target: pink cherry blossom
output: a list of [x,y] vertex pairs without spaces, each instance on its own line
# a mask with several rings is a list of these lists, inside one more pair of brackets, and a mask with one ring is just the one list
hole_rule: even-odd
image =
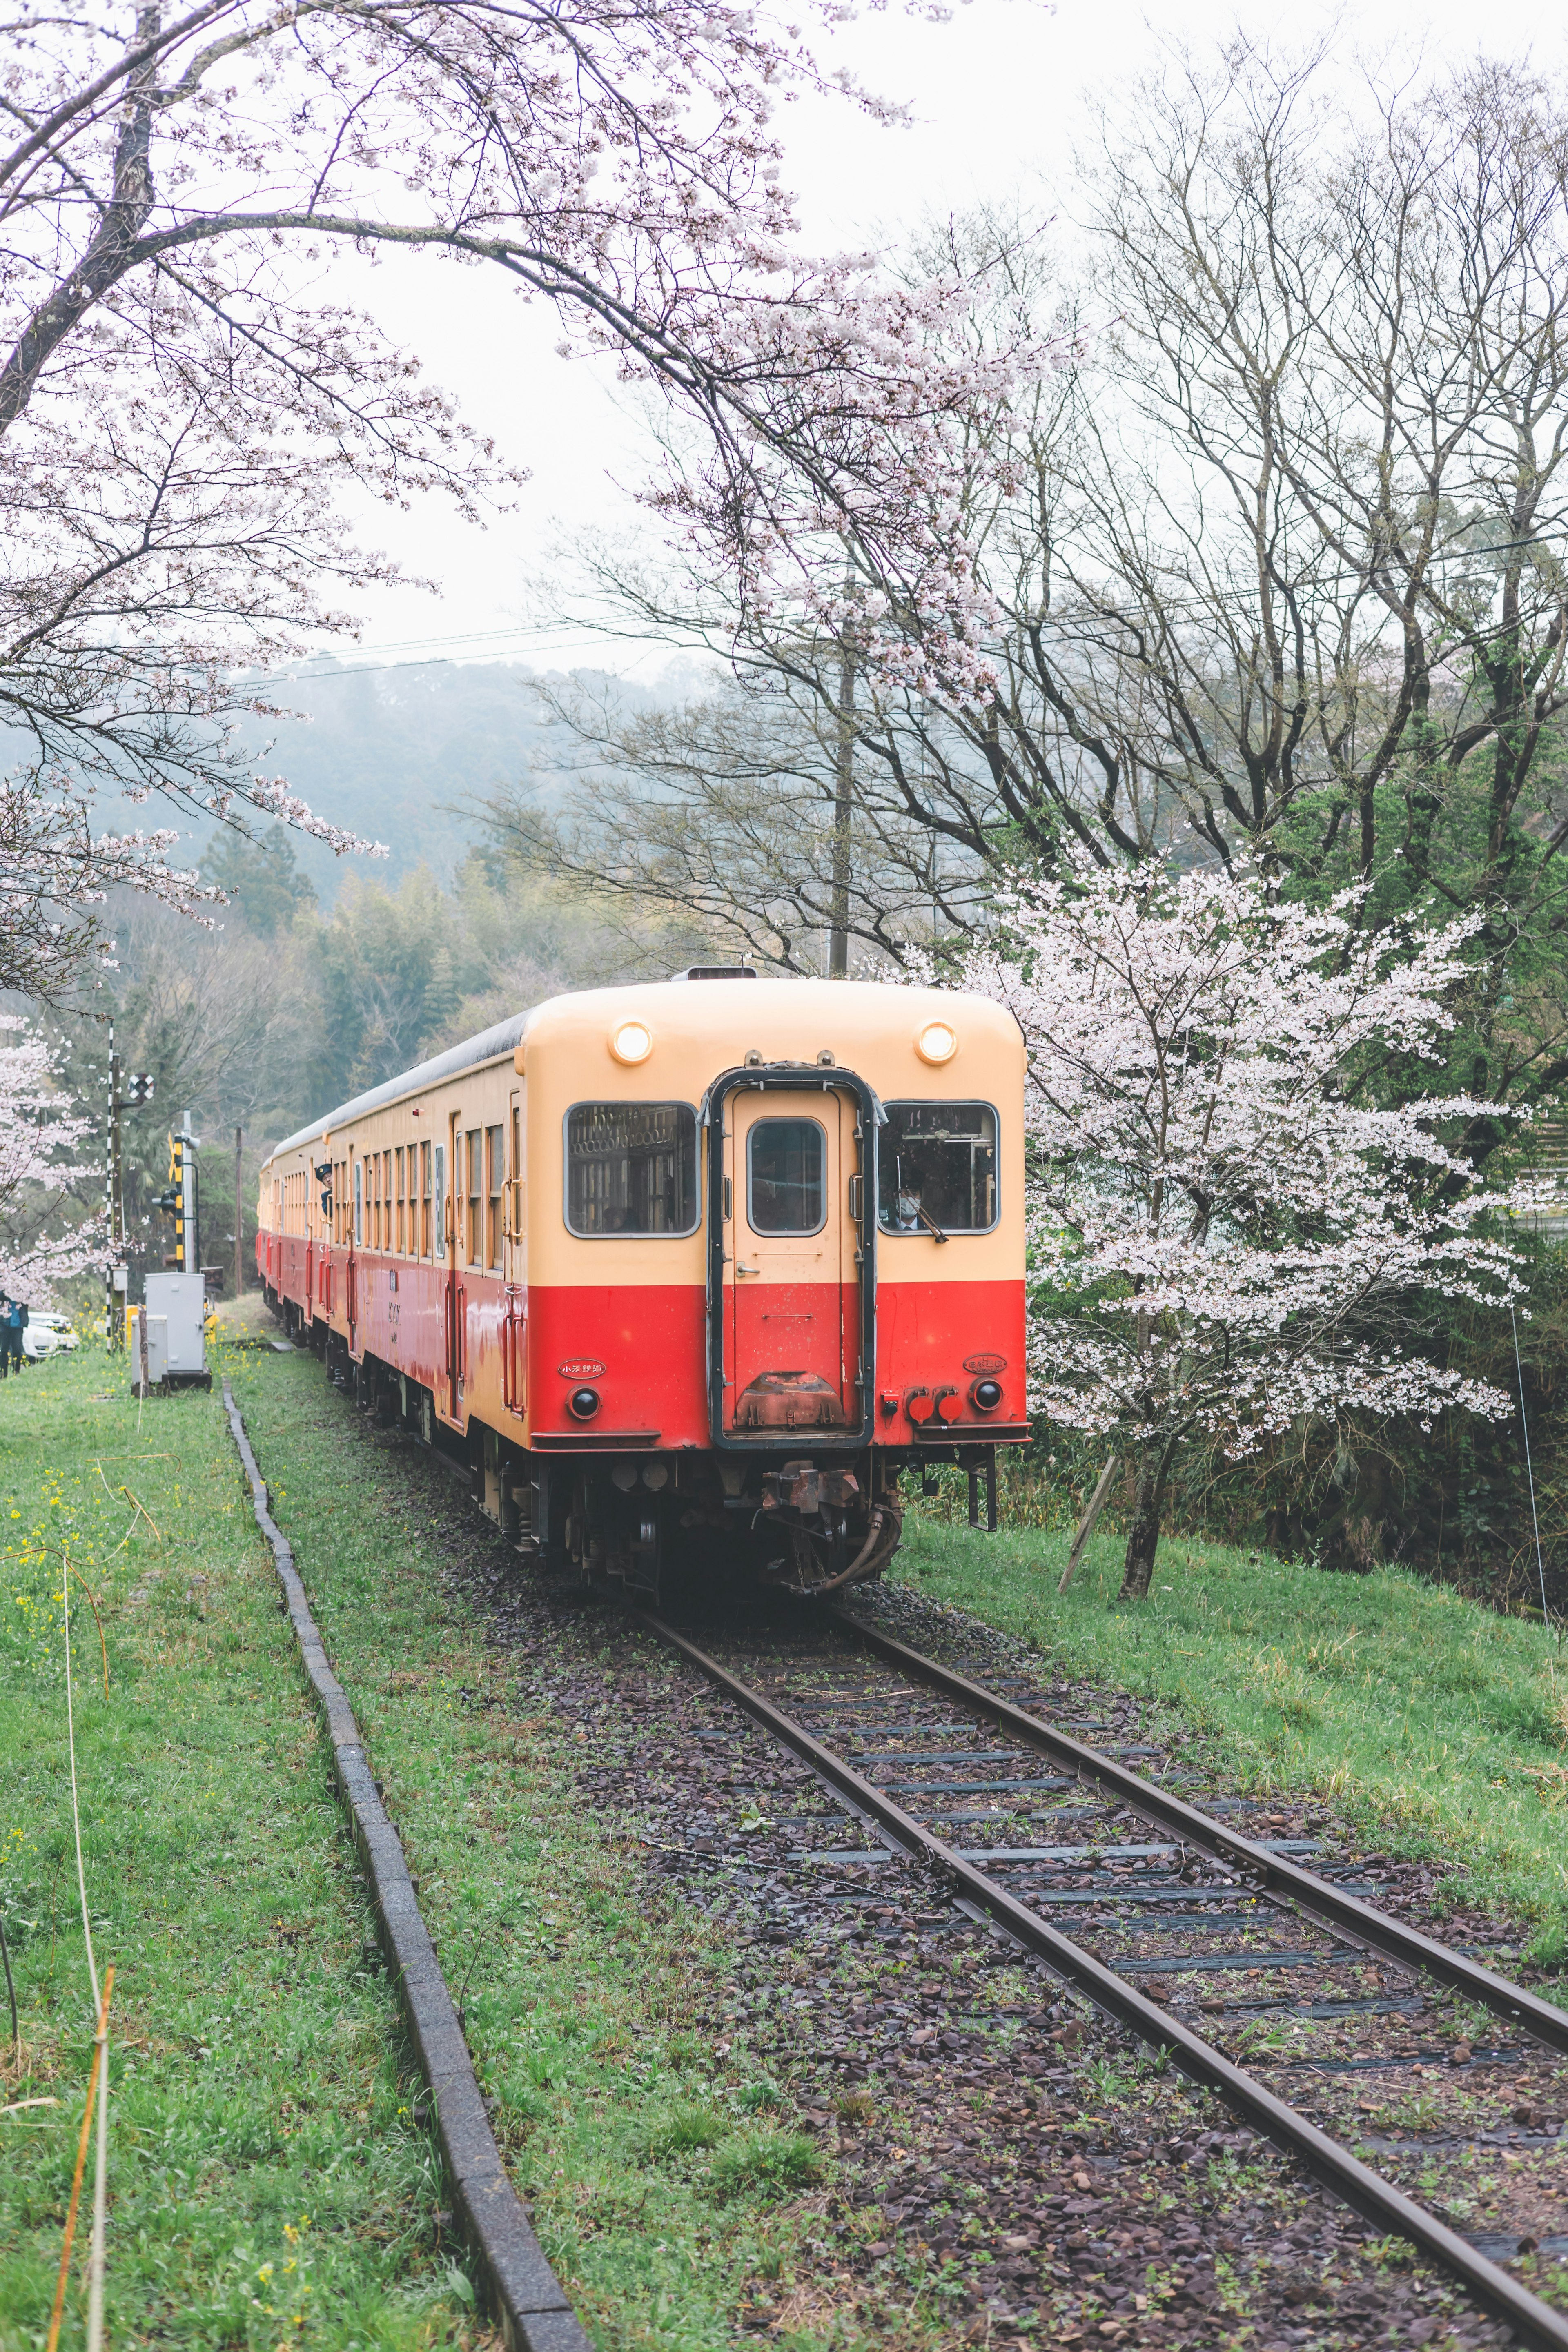
[[1422,1351],[1422,1301],[1435,1296],[1505,1306],[1523,1291],[1508,1222],[1537,1202],[1539,1186],[1481,1181],[1462,1148],[1470,1122],[1510,1118],[1502,1106],[1457,1096],[1383,1101],[1376,1075],[1386,1055],[1434,1061],[1475,924],[1369,936],[1357,922],[1358,891],[1319,909],[1280,903],[1257,876],[1158,866],[1108,871],[1079,858],[1053,881],[1017,881],[1000,903],[998,938],[968,957],[963,982],[1008,1005],[1028,1041],[1029,1230],[1035,1301],[1029,1346],[1033,1406],[1058,1422],[1138,1454],[1141,1479],[1124,1591],[1146,1591],[1164,1485],[1178,1446],[1201,1440],[1236,1460],[1306,1419],[1353,1412],[1431,1418],[1450,1406],[1500,1418],[1513,1409],[1507,1395]]
[[[102,1170],[81,1163],[79,1149],[92,1131],[90,1120],[58,1081],[56,1057],[38,1035],[18,1016],[0,1014],[0,1291],[37,1308],[48,1305],[53,1286],[102,1268],[108,1250],[106,1213],[101,1204]],[[97,1207],[90,1204],[93,1189],[100,1194]]]

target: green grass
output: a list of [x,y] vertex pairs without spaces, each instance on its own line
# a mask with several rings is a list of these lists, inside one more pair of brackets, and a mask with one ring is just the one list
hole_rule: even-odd
[[1172,1706],[1245,1787],[1318,1793],[1406,1853],[1447,1855],[1467,1864],[1470,1894],[1502,1903],[1534,1927],[1532,1954],[1547,1963],[1563,1956],[1568,1911],[1568,1661],[1554,1633],[1394,1570],[1346,1577],[1181,1537],[1163,1542],[1148,1601],[1119,1604],[1122,1540],[1098,1535],[1066,1596],[1055,1590],[1071,1537],[1066,1532],[1005,1528],[994,1538],[911,1514],[894,1573],[930,1597],[963,1609],[1045,1651],[1068,1670]]
[[[0,1656],[0,1892],[16,1949],[26,2054],[0,2100],[60,2099],[0,2118],[0,2352],[36,2352],[47,2320],[90,2047],[89,1997],[71,1850],[59,1599],[61,1540],[102,1608],[111,1675],[104,1702],[97,1633],[84,1601],[73,1610],[74,1684],[88,1885],[100,1961],[116,1960],[108,2319],[114,2344],[400,2348],[479,2341],[468,2284],[437,2221],[447,2199],[293,1646],[216,1393],[148,1402],[140,1421],[101,1353],[87,1351],[0,1388],[0,1506],[9,1547]],[[564,1727],[521,1713],[467,1609],[441,1587],[443,1545],[491,1542],[428,1468],[342,1442],[353,1414],[309,1359],[248,1355],[229,1362],[258,1454],[406,1848],[449,1982],[464,1987],[467,2031],[514,2179],[568,2291],[604,2344],[719,2347],[749,2278],[812,2271],[816,2148],[746,2097],[759,2073],[738,2042],[727,2063],[711,2048],[724,1947],[681,1918],[648,1916],[641,1855],[621,1851],[574,1801]],[[79,2343],[83,2288],[79,2261],[64,2340]]]
[[818,2267],[820,2221],[803,2197],[825,2174],[818,2150],[780,2117],[756,2113],[757,2068],[721,2016],[728,2000],[729,1946],[674,1896],[667,1913],[649,1898],[642,1861],[586,1812],[571,1777],[581,1749],[557,1717],[521,1707],[505,1663],[440,1571],[452,1545],[506,1557],[431,1464],[343,1441],[355,1416],[307,1358],[248,1357],[235,1375],[235,1391],[336,1669],[346,1686],[420,1887],[421,1907],[454,1989],[467,1980],[466,2029],[514,2181],[577,2308],[605,2343],[715,2347],[733,2341],[733,2315],[748,2279],[809,2275]]
[[[13,1948],[26,2055],[4,2066],[2,2105],[35,2097],[60,2101],[0,2116],[0,2348],[41,2346],[53,2293],[92,2035],[71,1832],[60,1593],[62,1549],[72,1559],[74,1686],[86,1881],[100,1967],[114,1961],[108,2327],[114,2344],[411,2347],[465,2339],[472,2330],[432,2226],[442,2191],[429,2137],[411,2125],[395,2022],[314,1726],[216,1399],[191,1393],[136,1411],[101,1352],[83,1350],[0,1386],[0,1516],[7,1575],[0,1589],[0,1888]],[[90,1586],[102,1613],[110,1678],[106,1700],[99,1638],[82,1587]],[[81,2263],[77,2261],[64,2342],[80,2342]]]

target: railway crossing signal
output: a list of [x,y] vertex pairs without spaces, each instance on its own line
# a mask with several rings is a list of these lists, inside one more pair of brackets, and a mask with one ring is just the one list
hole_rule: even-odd
[[200,1267],[197,1168],[197,1140],[190,1131],[188,1111],[183,1129],[169,1136],[169,1183],[167,1189],[153,1200],[154,1208],[176,1220],[174,1268],[179,1271],[197,1271]]

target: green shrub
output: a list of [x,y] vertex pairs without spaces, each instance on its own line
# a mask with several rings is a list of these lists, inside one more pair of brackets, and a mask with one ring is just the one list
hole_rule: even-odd
[[727,2126],[723,2118],[712,2107],[695,2104],[680,2106],[649,2131],[648,2143],[649,2153],[658,2159],[716,2147],[726,2137]]
[[818,2151],[805,2135],[763,2131],[742,2136],[725,2144],[715,2158],[711,2172],[715,2189],[721,2197],[769,2189],[781,2195],[811,2186],[820,2178],[822,2168]]

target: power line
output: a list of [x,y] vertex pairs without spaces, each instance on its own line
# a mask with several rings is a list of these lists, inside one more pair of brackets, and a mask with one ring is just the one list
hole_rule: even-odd
[[[268,674],[276,682],[302,681],[440,665],[453,658],[455,649],[500,647],[508,645],[545,646],[553,643],[567,646],[593,635],[591,625],[546,627],[520,625],[509,628],[459,633],[447,636],[423,636],[363,648],[366,654],[395,658],[342,662],[327,649],[300,657],[299,664]],[[310,668],[310,663],[330,666]]]

